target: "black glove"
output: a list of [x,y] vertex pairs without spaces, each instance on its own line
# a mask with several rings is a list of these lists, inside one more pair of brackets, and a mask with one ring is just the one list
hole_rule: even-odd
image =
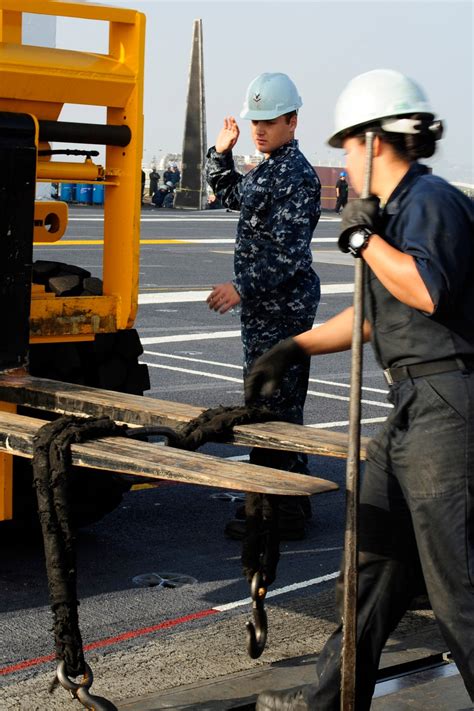
[[380,227],[379,205],[380,201],[376,196],[371,196],[367,198],[361,198],[353,200],[347,204],[342,213],[342,219],[341,232],[338,241],[339,250],[347,254],[350,250],[348,244],[350,235],[358,229],[363,228],[367,228],[373,233],[379,233]]
[[291,365],[302,362],[307,358],[305,351],[300,347],[292,337],[290,337],[277,344],[261,356],[256,360],[244,382],[245,398],[246,405],[252,403],[259,397],[270,397],[280,386],[286,371]]

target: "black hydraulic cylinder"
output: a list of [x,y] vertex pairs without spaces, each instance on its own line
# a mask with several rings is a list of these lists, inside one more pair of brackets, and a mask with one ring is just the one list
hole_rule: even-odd
[[31,293],[31,279],[33,244],[36,164],[35,125],[33,118],[27,114],[0,112],[0,310],[2,321],[0,329],[0,370],[9,370],[26,366],[28,358],[29,336],[29,320]]
[[125,125],[115,125],[93,124],[69,122],[62,122],[46,120],[39,120],[39,137],[40,141],[54,141],[70,143],[97,144],[124,147],[130,143],[131,137],[131,131],[129,127]]

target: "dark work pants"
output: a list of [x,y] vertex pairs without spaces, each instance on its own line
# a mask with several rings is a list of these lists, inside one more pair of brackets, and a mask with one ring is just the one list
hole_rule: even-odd
[[335,209],[336,212],[340,212],[345,206],[347,204],[348,198],[347,194],[343,195],[339,195],[336,200],[336,204]]
[[[357,648],[356,711],[365,711],[370,708],[380,656],[387,639],[405,613],[411,601],[423,588],[423,578],[440,629],[458,667],[470,696],[474,701],[474,374],[455,372],[404,381],[392,387],[390,396],[395,408],[380,434],[370,443],[360,498],[359,582]],[[316,664],[316,683],[303,688],[298,704],[287,708],[340,711],[340,659],[342,636],[340,625],[326,644]],[[342,578],[338,582],[338,604],[342,602]]]
[[[244,350],[244,378],[256,359],[282,340],[310,329],[313,325],[316,307],[310,317],[289,319],[254,316],[242,317],[242,339]],[[262,399],[254,404],[266,406],[275,413],[275,418],[297,424],[303,424],[303,411],[307,392],[310,367],[310,356],[304,362],[291,366],[285,374],[281,386],[272,397]],[[250,454],[250,460],[255,464],[302,473],[309,473],[307,465],[307,456],[299,453],[257,448],[253,448]]]

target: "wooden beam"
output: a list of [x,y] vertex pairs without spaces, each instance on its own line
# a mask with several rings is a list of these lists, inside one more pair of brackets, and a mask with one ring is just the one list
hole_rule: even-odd
[[[243,491],[281,495],[311,495],[337,490],[337,484],[323,479],[245,463],[226,460],[204,454],[186,451],[121,437],[106,437],[89,442],[72,445],[71,449],[73,465],[95,468],[143,477]],[[42,420],[0,411],[0,452],[32,458],[33,452],[33,439],[38,429],[46,423]]]
[[[141,426],[163,425],[175,427],[185,423],[202,413],[203,409],[185,404],[126,394],[78,385],[49,380],[27,375],[19,376],[0,374],[0,400],[58,413],[91,416],[109,416],[117,422]],[[347,434],[323,430],[283,422],[268,422],[256,424],[236,426],[231,443],[237,445],[263,447],[296,451],[304,453],[343,458],[347,458],[348,440]],[[361,443],[361,459],[365,459],[369,438],[363,437]]]

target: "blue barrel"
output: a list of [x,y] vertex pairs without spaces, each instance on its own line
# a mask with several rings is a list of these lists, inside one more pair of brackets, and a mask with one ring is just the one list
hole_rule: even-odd
[[60,197],[62,201],[68,202],[72,202],[75,197],[75,184],[61,183],[60,188]]
[[104,184],[98,183],[93,185],[92,198],[92,204],[102,205],[104,201]]
[[92,198],[93,186],[90,184],[77,184],[76,191],[76,199],[78,203],[83,204],[92,204]]

